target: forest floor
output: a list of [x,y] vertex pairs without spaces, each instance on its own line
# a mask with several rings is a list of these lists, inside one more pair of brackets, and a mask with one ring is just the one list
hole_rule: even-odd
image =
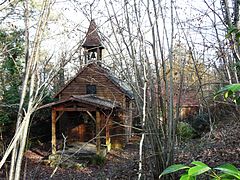
[[182,143],[177,147],[176,158],[176,163],[180,163],[189,164],[194,160],[196,160],[204,162],[210,166],[213,167],[226,163],[231,163],[239,168],[240,166],[240,121],[229,117],[217,123],[216,124],[211,133],[206,133],[202,138],[189,140],[188,142]]
[[49,167],[49,165],[44,165],[42,159],[43,157],[34,151],[28,150],[25,154],[25,158],[27,163],[26,166],[25,176],[27,180],[33,179],[36,180],[46,180],[51,178],[49,177],[53,174],[51,179],[56,180],[60,180],[58,179],[65,180],[79,179],[90,180],[99,180],[104,179],[102,180],[111,179],[128,180],[137,178],[138,164],[138,138],[137,140],[133,140],[125,146],[124,150],[112,150],[107,154],[105,163],[101,166],[93,165],[87,165],[86,167],[76,168],[78,169],[70,168],[58,168],[56,172],[54,173],[54,168]]
[[[111,180],[125,180],[137,179],[138,165],[138,148],[139,138],[135,138],[122,150],[112,150],[107,154],[105,163],[101,166],[94,165],[90,165],[76,169],[72,168],[58,168],[56,172],[54,173],[54,169],[43,163],[44,156],[39,154],[36,150],[28,150],[25,154],[25,160],[23,166],[25,177],[21,179],[34,180],[46,180],[50,178],[51,174],[55,175],[51,179],[56,180],[60,179],[65,180],[75,179],[94,180],[108,179]],[[212,167],[229,162],[240,168],[240,120],[236,121],[227,119],[218,123],[217,124],[211,134],[207,132],[201,139],[193,139],[186,142],[181,142],[176,148],[176,158],[174,162],[188,164],[194,160],[198,160],[204,162]],[[5,179],[3,172],[0,175],[0,179]],[[50,153],[41,151],[41,154],[48,154]]]

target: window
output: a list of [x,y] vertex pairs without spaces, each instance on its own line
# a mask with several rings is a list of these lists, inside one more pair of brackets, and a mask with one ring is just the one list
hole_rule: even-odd
[[96,85],[87,85],[86,88],[86,94],[96,94]]

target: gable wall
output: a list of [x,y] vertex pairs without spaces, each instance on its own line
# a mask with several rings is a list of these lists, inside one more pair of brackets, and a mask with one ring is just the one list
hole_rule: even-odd
[[85,95],[86,93],[86,85],[89,84],[96,85],[97,93],[96,95],[112,101],[116,101],[119,102],[125,109],[125,94],[120,91],[117,86],[112,83],[101,71],[98,67],[92,64],[93,65],[90,65],[86,68],[59,94],[60,95],[60,99],[65,99],[72,95]]

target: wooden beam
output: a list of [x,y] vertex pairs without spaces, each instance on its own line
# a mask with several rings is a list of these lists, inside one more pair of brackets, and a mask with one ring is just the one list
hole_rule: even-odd
[[97,109],[91,108],[76,108],[78,107],[74,108],[73,106],[73,108],[59,107],[55,107],[54,110],[57,111],[71,112],[78,111],[82,112],[85,111],[83,112],[88,111],[94,111]]
[[110,116],[108,120],[107,118],[106,125],[106,141],[107,151],[108,153],[111,149],[110,134],[110,130],[109,126],[111,125],[109,125],[111,120]]
[[98,154],[99,156],[100,152],[100,148],[101,144],[100,137],[100,127],[101,119],[100,112],[98,111],[96,111],[96,146],[97,150],[96,154]]
[[54,110],[52,110],[52,154],[56,154],[56,126],[57,112]]

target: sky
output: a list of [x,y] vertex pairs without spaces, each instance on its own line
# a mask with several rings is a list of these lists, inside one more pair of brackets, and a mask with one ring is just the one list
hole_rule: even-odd
[[[64,52],[71,52],[71,50],[83,40],[87,31],[89,24],[89,18],[94,18],[101,32],[102,33],[113,42],[116,43],[113,37],[112,28],[111,29],[109,18],[112,18],[113,12],[110,1],[112,1],[115,12],[118,17],[124,17],[125,15],[123,11],[124,7],[124,1],[122,0],[56,0],[50,15],[50,19],[46,33],[46,37],[42,43],[43,51],[49,55],[49,56],[53,54],[56,61]],[[174,31],[176,38],[174,39],[174,43],[180,42],[184,44],[184,36],[183,31],[187,34],[187,38],[193,42],[192,44],[199,54],[204,50],[205,50],[202,45],[204,43],[213,45],[214,38],[215,33],[210,20],[214,18],[212,13],[207,7],[203,0],[182,0],[180,1],[175,1],[176,9],[182,25],[182,28],[178,22],[179,20],[175,13],[174,16],[175,27]],[[145,39],[151,43],[151,31],[148,21],[146,9],[148,0],[141,0],[141,11],[139,12],[141,15],[141,26],[145,35]],[[161,2],[164,9],[164,16],[166,23],[166,28],[169,33],[171,28],[170,23],[170,15],[169,0],[162,0]],[[14,26],[23,27],[23,18],[20,22],[18,19],[18,14],[15,14],[15,18],[9,20],[11,22],[6,23],[8,27],[9,23]],[[32,35],[34,34],[36,19],[33,19],[30,23],[33,25],[31,29]],[[163,32],[163,23],[160,16],[159,21],[160,32]],[[129,13],[133,12],[133,8],[130,8],[134,1],[130,0],[128,8]],[[132,29],[135,29],[132,36],[137,35],[136,28],[136,24],[132,24]],[[124,22],[120,22],[122,28],[126,30],[126,26]],[[110,12],[110,17],[107,12],[107,6]],[[215,5],[221,4],[218,1]],[[115,29],[117,32],[122,29]],[[41,3],[43,1],[39,0],[37,1]],[[209,1],[210,6],[212,1],[212,0]],[[90,9],[92,9],[92,14],[90,10]],[[159,17],[161,14],[159,11]],[[206,53],[212,53],[211,51]],[[153,11],[151,11],[152,15]]]

